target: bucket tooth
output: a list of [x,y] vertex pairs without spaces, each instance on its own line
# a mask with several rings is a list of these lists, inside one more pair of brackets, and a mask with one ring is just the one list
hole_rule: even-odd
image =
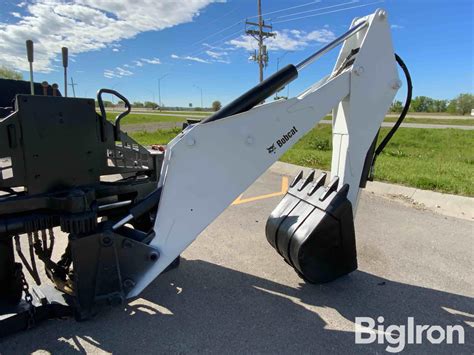
[[314,194],[315,191],[324,185],[327,175],[327,173],[323,172],[320,176],[311,186],[307,194],[310,196]]
[[298,182],[303,178],[303,171],[301,170],[298,174],[293,180],[289,186],[291,188],[295,187]]
[[298,191],[301,191],[309,185],[314,179],[315,174],[315,170],[312,170],[308,176],[303,182],[302,184],[298,189]]
[[[347,197],[349,187],[346,183],[337,191],[339,180],[336,176],[327,187],[323,185],[327,174],[323,174],[311,184],[307,183],[308,178],[312,181],[314,177],[309,176],[306,180],[299,183],[297,188],[290,189],[268,218],[266,226],[266,236],[268,241],[284,259],[290,265],[307,281],[311,283],[322,283],[331,281],[357,269],[357,261],[352,206]],[[297,177],[297,183],[302,180],[301,172]],[[309,184],[309,192],[301,191]]]
[[331,193],[337,191],[337,189],[339,182],[339,177],[337,176],[335,176],[330,182],[322,194],[319,199],[320,201],[324,201]]

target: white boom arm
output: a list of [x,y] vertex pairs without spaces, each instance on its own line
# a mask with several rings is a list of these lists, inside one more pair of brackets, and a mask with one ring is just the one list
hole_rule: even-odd
[[[320,84],[315,85],[296,97],[260,105],[245,112],[214,121],[191,126],[171,141],[166,149],[160,184],[162,191],[154,229],[156,236],[149,244],[159,252],[159,258],[151,270],[142,276],[129,297],[136,296],[194,241],[199,234],[286,151],[333,109],[333,148],[331,176],[338,176],[341,182],[349,185],[348,198],[355,210],[358,202],[360,181],[367,152],[400,85],[386,11],[378,10],[373,14],[353,21],[352,26],[366,22],[364,26],[344,42],[331,76]],[[359,48],[352,65],[340,71],[341,66],[352,50]]]

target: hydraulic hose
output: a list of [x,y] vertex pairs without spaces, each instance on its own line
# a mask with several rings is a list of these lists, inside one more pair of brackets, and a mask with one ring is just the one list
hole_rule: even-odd
[[410,106],[412,98],[412,83],[411,76],[408,69],[406,65],[399,55],[395,53],[395,58],[398,64],[404,73],[406,79],[407,85],[407,93],[404,106],[402,111],[399,117],[394,125],[375,150],[374,155],[372,161],[370,172],[370,180],[373,180],[374,170],[375,163],[377,158],[386,146],[398,129],[405,118]]

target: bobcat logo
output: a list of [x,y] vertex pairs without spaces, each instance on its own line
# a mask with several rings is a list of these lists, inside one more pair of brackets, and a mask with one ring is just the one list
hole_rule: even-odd
[[277,149],[275,145],[278,145],[279,148],[283,147],[283,145],[287,143],[298,131],[296,127],[294,126],[293,126],[290,131],[289,131],[285,134],[269,147],[267,148],[266,148],[269,154],[276,154],[276,149]]
[[276,154],[276,149],[275,144],[272,144],[271,146],[267,148],[268,153],[272,154],[270,153]]

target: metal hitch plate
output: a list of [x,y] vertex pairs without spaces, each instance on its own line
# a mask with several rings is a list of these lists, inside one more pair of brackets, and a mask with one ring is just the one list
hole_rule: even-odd
[[325,173],[315,180],[315,173],[313,170],[305,180],[301,171],[291,184],[287,193],[268,218],[266,226],[266,237],[269,242],[285,260],[289,264],[307,281],[311,283],[322,283],[331,281],[357,269],[357,263],[352,206],[347,197],[349,187],[346,183],[338,190],[339,180],[336,176],[325,188],[324,184],[326,177]]
[[74,270],[74,285],[76,306],[75,313],[77,319],[81,320],[91,318],[98,312],[99,308],[108,305],[121,305],[129,295],[137,283],[155,263],[159,258],[159,251],[149,246],[109,230],[71,240],[71,247]]

